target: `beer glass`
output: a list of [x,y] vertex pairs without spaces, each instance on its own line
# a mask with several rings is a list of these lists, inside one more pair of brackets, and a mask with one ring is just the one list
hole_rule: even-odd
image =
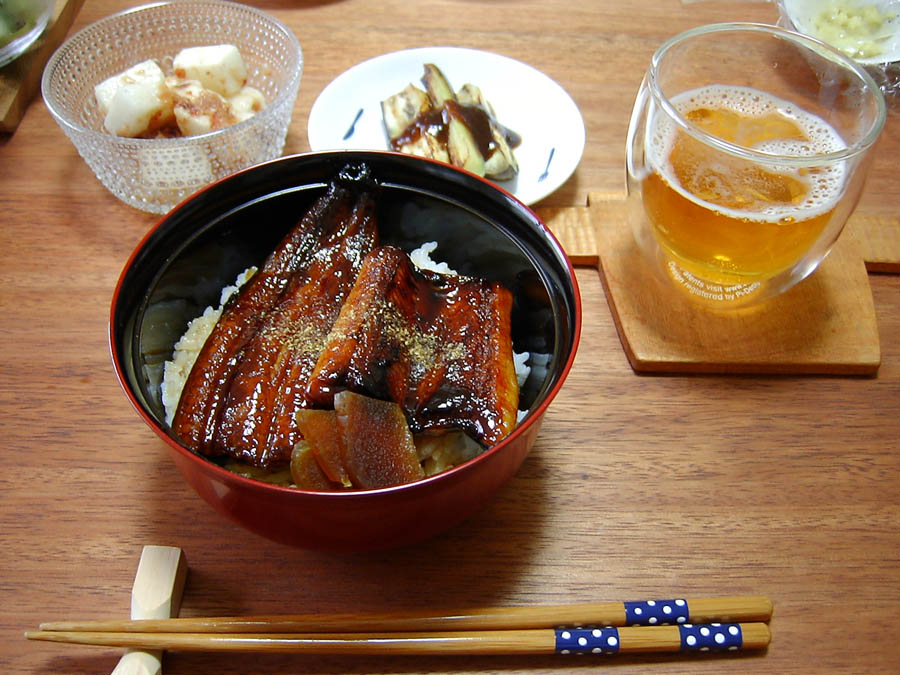
[[694,28],[669,40],[655,52],[636,99],[627,137],[627,217],[639,246],[649,255],[655,269],[694,299],[714,307],[731,308],[766,299],[793,286],[813,272],[829,252],[861,196],[873,148],[885,122],[886,108],[882,93],[864,69],[838,51],[814,39],[773,26],[730,22]]

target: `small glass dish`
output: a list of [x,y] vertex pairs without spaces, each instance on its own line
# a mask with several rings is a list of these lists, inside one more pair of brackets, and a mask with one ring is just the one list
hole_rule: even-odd
[[6,0],[0,4],[0,23],[0,67],[6,66],[23,54],[31,47],[44,31],[51,17],[55,4],[54,0]]
[[868,71],[888,99],[896,99],[900,93],[900,0],[783,0],[778,0],[780,25],[825,42],[857,61]]
[[[178,0],[141,6],[106,17],[82,29],[63,43],[49,61],[42,78],[42,94],[50,113],[104,186],[117,197],[135,208],[152,213],[164,213],[199,189],[234,172],[281,155],[301,79],[303,60],[301,46],[290,29],[269,14],[249,6],[221,0]],[[166,72],[171,66],[171,61],[182,48],[227,43],[237,46],[248,69],[248,83],[263,92],[267,107],[249,119],[223,129],[196,136],[173,138],[129,138],[112,135],[103,129],[103,115],[94,96],[94,85],[144,60],[155,58]]]

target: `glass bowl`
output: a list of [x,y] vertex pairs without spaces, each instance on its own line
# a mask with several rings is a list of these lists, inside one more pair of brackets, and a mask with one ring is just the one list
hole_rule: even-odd
[[[282,152],[301,78],[303,62],[302,48],[291,30],[275,18],[253,7],[220,0],[181,0],[140,6],[99,20],[70,37],[51,57],[42,77],[42,93],[50,113],[104,186],[125,203],[147,212],[164,213],[203,186],[246,167],[278,157]],[[171,72],[171,61],[182,48],[225,43],[236,45],[248,68],[248,83],[263,92],[267,107],[251,118],[227,128],[194,137],[149,139],[117,137],[103,130],[103,115],[94,96],[94,85],[146,59],[155,58],[166,72]]]
[[785,27],[824,41],[854,59],[866,69],[889,99],[896,99],[900,93],[900,0],[831,0],[827,3],[820,0],[778,0],[779,23]]
[[27,51],[41,35],[49,22],[55,5],[54,0],[8,0],[0,3],[0,11],[4,12],[0,20],[4,20],[4,26],[9,32],[5,30],[0,33],[0,67],[7,65]]

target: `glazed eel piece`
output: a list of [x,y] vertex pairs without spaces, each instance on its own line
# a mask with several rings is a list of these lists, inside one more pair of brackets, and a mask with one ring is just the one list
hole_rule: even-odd
[[317,407],[332,408],[335,394],[346,389],[375,398],[393,401],[402,407],[413,433],[461,430],[488,447],[498,441],[515,428],[519,394],[512,349],[510,323],[513,295],[499,283],[468,277],[419,271],[404,252],[391,246],[381,246],[366,257],[353,288],[336,321],[307,385],[308,400]]
[[327,231],[307,265],[292,277],[284,294],[265,318],[246,348],[230,384],[213,441],[213,453],[229,455],[256,466],[271,468],[289,463],[294,445],[303,437],[296,422],[296,412],[306,407],[305,386],[343,303],[351,289],[365,255],[374,248],[377,238],[374,196],[364,191],[356,198],[352,209],[336,228]]
[[[292,443],[297,440],[292,413],[282,414],[301,403],[298,399],[318,352],[366,253],[376,245],[375,186],[365,165],[344,168],[229,304],[204,345],[185,384],[172,425],[177,436],[194,451],[208,456],[227,455],[264,467],[289,460]],[[317,348],[315,332],[322,333]]]

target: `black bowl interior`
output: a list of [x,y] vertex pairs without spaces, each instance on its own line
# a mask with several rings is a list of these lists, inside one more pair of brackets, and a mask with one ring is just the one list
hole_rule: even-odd
[[111,337],[113,356],[129,390],[147,414],[166,430],[160,392],[163,366],[189,322],[209,306],[218,306],[221,288],[231,284],[242,270],[262,262],[334,176],[350,163],[366,162],[379,185],[379,233],[381,242],[393,244],[409,251],[430,240],[439,244],[432,256],[462,273],[503,282],[514,294],[512,329],[515,351],[531,353],[532,372],[522,390],[520,409],[533,409],[557,383],[578,337],[577,293],[565,255],[529,209],[489,183],[437,163],[396,154],[352,151],[304,154],[288,157],[252,168],[214,184],[165,216],[141,243],[121,276],[112,309]]

